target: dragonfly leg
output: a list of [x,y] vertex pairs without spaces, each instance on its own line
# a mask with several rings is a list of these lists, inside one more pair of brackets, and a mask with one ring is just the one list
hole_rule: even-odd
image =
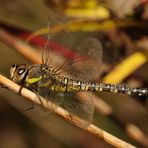
[[23,85],[21,85],[18,92],[18,95],[21,95],[21,92],[23,88]]
[[32,90],[35,94],[37,98],[38,98],[40,103],[42,107],[44,107],[43,103],[41,99],[41,98],[36,90],[32,89]]
[[[29,107],[22,111],[25,111],[23,112],[29,111],[36,108],[35,107],[34,105],[33,105]],[[43,104],[43,103],[39,95],[37,93],[36,95],[39,100],[42,107],[44,107]]]
[[37,93],[36,95],[39,100],[42,107],[44,107],[43,103],[39,95]]

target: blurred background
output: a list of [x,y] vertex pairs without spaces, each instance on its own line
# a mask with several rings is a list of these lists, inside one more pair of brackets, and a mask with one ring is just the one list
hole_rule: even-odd
[[[148,87],[148,65],[147,61],[148,45],[148,0],[129,0],[131,1],[120,0],[116,1],[112,0],[37,0],[39,1],[32,0],[28,1],[16,0],[0,0],[0,74],[1,74],[9,78],[9,71],[12,64],[17,63],[35,63],[29,57],[20,52],[19,47],[15,44],[19,41],[23,41],[24,45],[20,46],[25,50],[29,47],[33,47],[33,49],[39,53],[41,53],[47,38],[49,32],[48,24],[48,20],[53,19],[58,23],[54,26],[52,32],[57,31],[68,26],[68,31],[74,36],[75,44],[77,44],[81,38],[91,37],[95,37],[101,42],[103,49],[103,53],[101,67],[99,72],[100,78],[96,81],[115,84],[121,84],[133,87]],[[28,101],[22,97],[11,92],[3,88],[0,88],[0,148],[7,148],[11,147],[18,148],[31,148],[29,147],[41,148],[56,147],[54,148],[90,147],[94,148],[99,147],[112,147],[112,146],[101,140],[88,134],[84,131],[74,126],[53,114],[45,115],[43,112],[39,113],[38,110],[23,111],[34,103]],[[97,97],[94,102],[95,106],[95,110],[93,124],[125,141],[130,143],[138,147],[148,147],[148,103],[147,98],[143,97],[131,96],[118,94],[104,93],[94,93]],[[65,41],[69,43],[70,39],[69,38]]]

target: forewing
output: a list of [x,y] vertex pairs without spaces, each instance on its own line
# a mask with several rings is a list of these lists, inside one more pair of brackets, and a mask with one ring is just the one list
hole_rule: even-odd
[[65,20],[51,19],[50,19],[48,23],[49,32],[48,34],[48,38],[43,51],[42,58],[43,63],[47,63],[46,64],[51,66],[51,65],[55,67],[55,68],[59,66],[60,65],[65,61],[65,57],[64,59],[63,54],[64,53],[72,47],[73,41],[73,37],[69,31],[67,26],[67,22]]
[[102,58],[102,48],[101,44],[99,40],[95,38],[88,38],[84,40],[75,50],[73,48],[73,52],[75,52],[75,56],[73,61],[72,59],[69,63],[69,64],[65,69],[72,77],[74,79],[82,81],[87,81],[85,82],[92,81],[96,81],[99,77]]

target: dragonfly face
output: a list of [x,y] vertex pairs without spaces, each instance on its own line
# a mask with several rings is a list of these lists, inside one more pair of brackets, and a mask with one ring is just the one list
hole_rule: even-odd
[[21,84],[25,78],[29,70],[29,65],[25,64],[19,64],[21,65],[17,64],[13,64],[10,70],[10,77],[12,81],[16,83]]

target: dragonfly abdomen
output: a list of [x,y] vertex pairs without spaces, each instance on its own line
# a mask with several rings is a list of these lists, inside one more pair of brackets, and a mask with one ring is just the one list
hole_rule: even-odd
[[80,91],[91,91],[106,92],[119,93],[133,95],[144,96],[148,96],[148,89],[146,88],[133,88],[121,85],[110,84],[100,83],[94,83],[88,82],[76,81],[68,78],[64,78],[64,77],[60,79],[60,82],[62,83],[58,83],[54,85],[52,85],[50,89],[53,91],[69,92]]
[[101,83],[86,83],[78,81],[79,82],[75,83],[77,82],[73,83],[74,89],[76,86],[78,90],[79,89],[81,91],[97,91],[102,92],[100,91],[106,92],[119,93],[133,95],[144,96],[148,96],[148,89],[146,88],[134,88],[126,86],[120,85],[109,84]]
[[92,90],[101,92],[102,91],[106,92],[119,93],[133,95],[144,96],[148,96],[148,89],[146,88],[134,88],[126,86],[120,85],[109,84],[99,83],[92,83],[94,84],[89,85],[91,84],[88,85],[88,90]]

